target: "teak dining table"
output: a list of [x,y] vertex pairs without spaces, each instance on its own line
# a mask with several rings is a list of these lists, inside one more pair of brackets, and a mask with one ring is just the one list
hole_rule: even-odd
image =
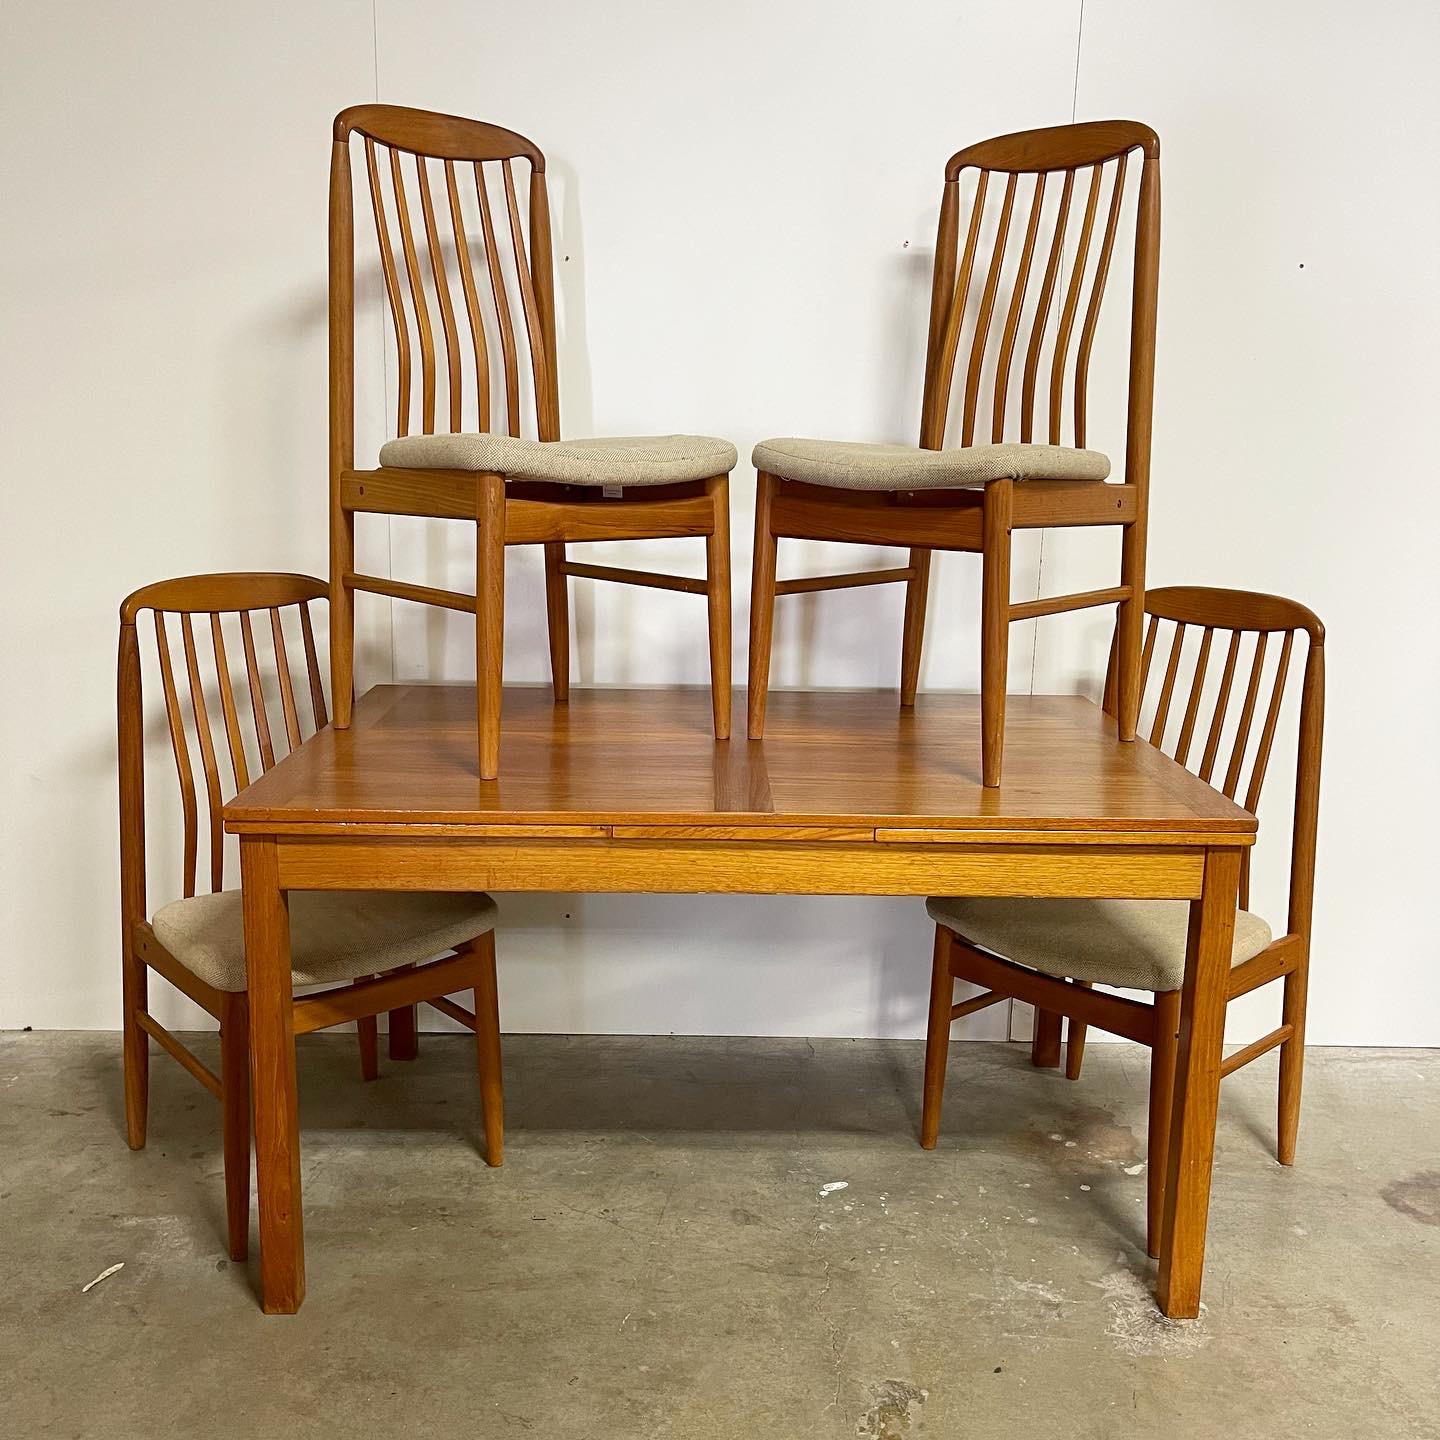
[[1242,856],[1256,834],[1255,818],[1144,742],[1120,743],[1101,708],[1078,696],[1011,696],[1003,786],[981,786],[978,696],[926,694],[903,709],[892,692],[774,692],[764,741],[714,741],[707,689],[582,689],[557,705],[546,687],[507,687],[499,779],[477,778],[474,687],[402,685],[373,688],[356,706],[352,729],[320,731],[225,808],[225,829],[239,836],[250,1011],[262,1308],[293,1314],[304,1300],[305,1281],[287,891],[324,889],[879,895],[945,894],[1189,899],[1191,908],[1157,1300],[1166,1316],[1195,1317],[1199,1310],[1230,955]]

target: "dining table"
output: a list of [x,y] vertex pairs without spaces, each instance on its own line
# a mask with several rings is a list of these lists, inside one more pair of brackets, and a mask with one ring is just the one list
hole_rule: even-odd
[[1156,1299],[1166,1317],[1199,1315],[1231,950],[1242,861],[1257,832],[1255,817],[1142,740],[1119,742],[1113,717],[1082,695],[1011,695],[1008,704],[1003,784],[987,789],[979,772],[981,714],[977,695],[926,692],[904,707],[893,691],[777,690],[771,693],[764,740],[744,740],[745,694],[736,695],[735,739],[715,741],[708,688],[577,688],[560,704],[544,686],[507,686],[498,779],[479,779],[474,685],[384,684],[357,701],[350,728],[325,727],[227,804],[223,823],[240,845],[259,1214],[261,1306],[269,1313],[295,1313],[306,1287],[287,893],[295,890],[486,891],[501,894],[500,957],[504,961],[504,892],[895,896],[942,895],[1185,899],[1190,913]]

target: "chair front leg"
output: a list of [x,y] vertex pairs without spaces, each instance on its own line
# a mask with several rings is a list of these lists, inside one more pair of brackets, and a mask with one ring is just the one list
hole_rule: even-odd
[[983,515],[981,676],[982,748],[983,785],[991,789],[1000,785],[1002,774],[1010,617],[1013,481],[1005,479],[992,482],[985,489]]
[[361,1063],[362,1079],[367,1082],[377,1079],[379,1074],[378,1055],[378,1025],[376,1016],[361,1016],[357,1021],[357,1034]]
[[1059,1066],[1061,1057],[1062,1018],[1058,1012],[1035,1009],[1031,1061],[1036,1068],[1055,1068]]
[[918,688],[928,596],[932,552],[927,549],[911,548],[908,565],[913,575],[907,582],[902,641],[900,696],[902,707],[914,706]]
[[936,926],[925,1057],[920,1144],[925,1149],[934,1149],[938,1138],[952,1022],[954,978],[951,968],[952,935],[943,925]]
[[477,488],[476,667],[479,770],[481,780],[493,780],[498,776],[503,678],[505,514],[504,479],[497,475],[480,476]]
[[225,995],[220,1017],[222,1141],[229,1257],[235,1261],[247,1260],[250,1204],[250,1150],[251,1146],[248,1001],[244,991]]
[[748,675],[748,735],[751,740],[763,738],[765,724],[771,654],[776,576],[776,541],[771,529],[771,507],[776,483],[773,476],[761,471],[757,478],[754,546],[753,550]]
[[392,1061],[412,1061],[418,1058],[418,1006],[413,1004],[388,1011],[388,1054]]
[[547,622],[553,693],[556,703],[568,701],[569,685],[569,609],[568,578],[565,574],[566,547],[564,541],[544,544],[544,557]]
[[712,478],[707,487],[714,506],[712,528],[706,539],[708,625],[714,735],[717,740],[729,740],[731,729],[732,606],[730,552],[728,475]]

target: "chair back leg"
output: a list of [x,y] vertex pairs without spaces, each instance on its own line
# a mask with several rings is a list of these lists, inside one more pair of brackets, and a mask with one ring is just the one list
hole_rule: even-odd
[[1168,1165],[1168,1150],[1177,1060],[1181,991],[1155,993],[1155,1034],[1152,1049],[1148,1125],[1147,1182],[1147,1252],[1153,1259],[1160,1255],[1163,1228],[1164,1190]]
[[564,541],[544,544],[544,561],[547,625],[554,700],[559,703],[567,702],[569,691],[569,609],[568,578],[565,574],[566,548]]
[[951,933],[943,926],[937,925],[936,930],[925,1056],[920,1145],[926,1149],[933,1149],[937,1144],[951,1032],[954,982],[950,964]]
[[145,1147],[147,1133],[149,1072],[149,1039],[136,1017],[147,1008],[148,968],[135,951],[127,933],[122,981],[124,1014],[123,1019],[123,1055],[127,1142],[132,1151]]
[[757,483],[754,544],[753,549],[748,674],[748,735],[750,739],[762,739],[764,734],[771,654],[776,577],[776,540],[771,529],[771,507],[775,484],[774,476],[760,471]]
[[912,548],[909,552],[908,568],[913,572],[906,584],[906,593],[902,640],[900,693],[901,705],[908,708],[914,705],[918,689],[928,597],[932,553],[929,549]]
[[1011,531],[1013,512],[1013,480],[996,480],[985,487],[983,517],[981,651],[982,770],[984,787],[995,788],[1001,783],[1006,705],[1011,594]]
[[1293,972],[1285,977],[1282,1010],[1282,1024],[1291,1026],[1291,1036],[1280,1046],[1277,1160],[1287,1166],[1294,1163],[1299,1124],[1304,1061],[1304,1043],[1308,982],[1308,953],[1305,953]]
[[248,1256],[250,1201],[250,1157],[251,1141],[248,1001],[245,992],[227,994],[222,1004],[220,1018],[222,1140],[229,1257],[242,1263]]
[[474,987],[475,1029],[484,1132],[484,1157],[488,1165],[499,1166],[503,1163],[504,1137],[504,1100],[494,935],[491,931],[475,942],[475,951],[480,962]]
[[731,586],[728,475],[709,481],[709,489],[714,505],[712,528],[706,539],[708,628],[714,735],[717,740],[728,740],[731,732],[732,601]]

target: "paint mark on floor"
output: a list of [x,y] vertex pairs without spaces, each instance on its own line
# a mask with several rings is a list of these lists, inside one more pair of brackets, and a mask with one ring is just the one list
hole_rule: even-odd
[[897,1379],[888,1379],[871,1388],[872,1404],[860,1418],[856,1430],[856,1435],[876,1440],[900,1440],[904,1437],[921,1434],[920,1410],[928,1397],[928,1390]]
[[1381,1191],[1382,1198],[1392,1209],[1422,1224],[1440,1227],[1440,1171],[1425,1171],[1392,1182]]
[[1129,1269],[1115,1271],[1090,1284],[1100,1289],[1112,1312],[1105,1333],[1122,1352],[1135,1357],[1156,1356],[1179,1357],[1194,1353],[1209,1342],[1211,1337],[1204,1328],[1204,1305],[1201,1318],[1194,1320],[1172,1320],[1160,1313],[1148,1285]]
[[842,1180],[825,1183],[819,1189],[819,1194],[822,1198],[826,1197],[835,1192],[848,1188],[848,1182]]

